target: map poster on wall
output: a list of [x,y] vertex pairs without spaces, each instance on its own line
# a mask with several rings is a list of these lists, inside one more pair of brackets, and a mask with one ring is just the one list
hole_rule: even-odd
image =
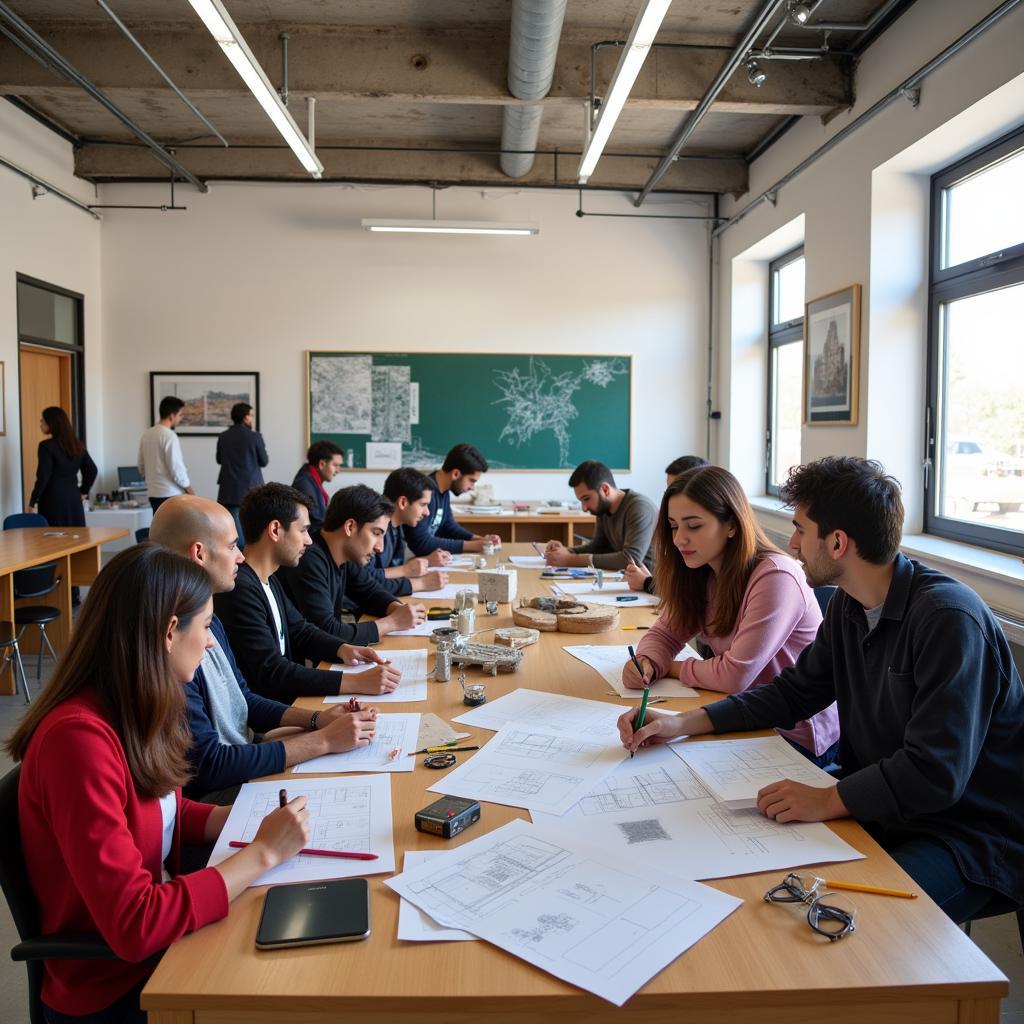
[[332,440],[346,452],[346,468],[365,469],[368,444],[400,444],[402,464],[436,469],[452,444],[472,443],[483,451],[492,470],[570,470],[586,458],[598,459],[614,470],[629,471],[631,459],[632,357],[625,355],[495,354],[484,353],[308,351],[307,358],[309,441]]

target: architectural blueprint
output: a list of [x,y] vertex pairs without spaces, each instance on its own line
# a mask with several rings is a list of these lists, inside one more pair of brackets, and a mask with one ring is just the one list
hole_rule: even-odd
[[756,807],[757,792],[769,784],[785,779],[823,788],[836,785],[835,779],[813,764],[778,735],[768,737],[673,744],[671,748],[678,757],[682,758],[715,799],[731,809]]
[[454,721],[474,727],[496,731],[506,724],[517,721],[542,723],[545,730],[580,734],[618,744],[617,718],[629,708],[620,705],[520,688],[504,696],[456,717]]
[[[573,598],[587,603],[607,605],[622,609],[646,606],[656,606],[660,600],[654,595],[630,590],[628,582],[604,581],[599,589],[594,582],[582,581],[580,582],[560,582],[551,584],[551,589],[554,593]],[[615,599],[622,595],[629,595],[633,599],[627,602],[620,602]]]
[[[572,645],[563,647],[564,651],[596,670],[621,697],[636,699],[642,698],[643,689],[628,689],[622,682],[622,671],[629,658],[627,645]],[[676,678],[664,677],[653,684],[650,688],[652,696],[676,697],[693,697],[698,695],[695,690],[683,684]],[[675,659],[700,658],[691,648],[685,647]]]
[[801,865],[859,859],[863,856],[822,823],[778,823],[761,815],[756,809],[731,810],[715,802],[668,745],[639,749],[634,759],[625,761],[562,817],[532,812],[535,824],[564,830],[615,858],[686,878],[707,879],[779,869],[784,871]]
[[[395,871],[393,842],[390,779],[384,775],[354,778],[289,780],[287,784],[288,799],[305,795],[310,818],[310,833],[307,843],[310,848],[375,853],[379,859],[375,861],[350,860],[319,856],[297,856],[266,873],[251,884],[260,885],[356,876]],[[253,840],[264,817],[279,806],[280,781],[243,784],[208,862],[212,867],[239,851],[228,845],[231,840],[249,842]]]
[[[419,701],[427,699],[427,652],[423,650],[392,650],[380,652],[401,672],[401,678],[398,688],[385,694],[368,694],[365,703],[386,703]],[[342,671],[347,678],[374,668],[373,662],[355,666],[331,665],[331,671]],[[350,694],[326,696],[323,703],[348,703]],[[438,626],[437,622],[429,624],[434,628]]]
[[406,756],[417,749],[420,714],[378,714],[376,721],[376,733],[373,740],[367,745],[344,752],[324,755],[296,765],[292,770],[295,774],[309,774],[359,772],[411,772],[415,766],[415,759]]
[[454,769],[428,789],[444,794],[561,814],[579,800],[628,755],[621,745],[581,735],[555,733],[527,722],[515,722],[504,726],[477,754]]
[[699,884],[663,875],[653,880],[648,870],[609,857],[565,835],[565,829],[543,830],[518,819],[458,849],[438,863],[429,862],[385,882],[444,926],[466,930],[564,980],[620,1006],[646,982],[728,916],[742,901]]
[[[449,928],[435,922],[430,916],[402,897],[400,901],[397,929],[397,938],[401,941],[474,941],[477,937],[460,929]],[[458,851],[406,851],[403,856],[403,870],[407,872],[429,862],[436,864],[445,858],[449,858]]]
[[370,433],[372,422],[373,394],[371,375],[372,364],[370,355],[314,360],[310,365],[311,421],[312,431],[319,433]]

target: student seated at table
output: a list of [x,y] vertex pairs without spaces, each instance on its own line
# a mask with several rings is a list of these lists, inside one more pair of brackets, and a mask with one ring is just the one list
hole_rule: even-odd
[[307,452],[306,463],[298,470],[291,485],[305,495],[309,502],[310,529],[319,529],[322,524],[329,498],[324,485],[332,480],[343,468],[343,453],[340,447],[332,442],[323,440],[312,443]]
[[[624,571],[624,578],[631,590],[655,594],[655,580],[651,571],[645,564],[628,564]],[[684,455],[675,459],[665,467],[666,483],[666,489],[684,473],[692,469],[705,467],[711,464],[702,457],[694,455]]]
[[404,526],[414,527],[429,514],[429,506],[433,491],[433,481],[414,467],[404,467],[392,471],[385,480],[382,492],[394,507],[383,537],[381,550],[374,553],[367,570],[386,590],[397,596],[405,596],[414,592],[439,589],[448,583],[447,574],[434,567],[443,566],[451,561],[451,553],[439,547],[427,557],[407,558]]
[[[309,712],[253,693],[240,671],[220,620],[214,615],[210,625],[212,641],[185,692],[192,743],[189,753],[192,778],[185,788],[186,795],[217,803],[233,798],[233,790],[249,779],[283,772],[287,768],[323,754],[346,751],[370,743],[375,733],[375,710],[350,711],[344,703]],[[196,496],[179,496],[166,501],[154,516],[148,539],[189,558],[206,572],[215,594],[233,590],[238,570],[244,560],[231,513],[219,503]],[[281,728],[286,735],[264,742],[255,742],[255,736]]]
[[[215,595],[215,608],[245,678],[257,693],[287,703],[306,695],[375,694],[392,691],[398,684],[401,673],[368,647],[354,647],[306,620],[287,597],[276,570],[297,564],[310,544],[307,498],[296,489],[274,482],[248,491],[239,510],[247,547],[232,590]],[[373,661],[373,667],[353,675],[315,668],[320,661],[340,661],[348,666]]]
[[53,678],[33,703],[5,747],[22,764],[18,795],[21,842],[43,934],[99,932],[118,960],[46,960],[42,988],[45,1019],[53,1024],[89,1019],[98,1022],[146,1022],[138,997],[161,952],[182,936],[226,916],[229,903],[269,869],[292,857],[306,843],[308,814],[302,796],[265,817],[251,845],[215,867],[182,875],[178,869],[183,844],[210,844],[217,838],[231,808],[194,803],[182,797],[180,787],[189,777],[184,688],[211,643],[211,587],[207,573],[184,558],[153,544],[143,544],[119,553],[95,579]]
[[554,539],[545,545],[545,556],[549,564],[557,566],[592,566],[606,570],[623,570],[632,562],[652,568],[651,538],[654,528],[656,509],[649,499],[633,490],[617,488],[612,471],[600,461],[587,460],[577,466],[568,480],[584,511],[596,516],[596,533],[587,544],[568,548]]
[[[683,473],[664,493],[655,533],[657,591],[661,599],[660,617],[639,643],[636,656],[644,670],[642,677],[630,661],[624,666],[622,677],[626,687],[642,688],[644,683],[669,675],[688,686],[735,694],[775,679],[814,638],[822,619],[819,606],[798,562],[773,546],[760,528],[738,480],[724,468],[709,466]],[[780,733],[802,753],[823,767],[832,764],[838,751],[838,717],[834,703]],[[708,659],[673,660],[686,644],[696,638],[711,649]]]
[[647,741],[662,742],[676,736],[775,727],[788,728],[837,701],[841,728],[838,786],[821,789],[786,780],[766,786],[758,795],[759,810],[778,821],[824,821],[852,814],[955,923],[1024,905],[1024,688],[1002,630],[985,603],[970,588],[898,552],[904,514],[899,485],[877,462],[851,457],[831,457],[793,469],[780,493],[794,511],[791,545],[812,586],[837,584],[820,631],[794,664],[769,683],[674,718],[651,713],[651,722],[633,734],[631,710],[618,722],[623,743],[632,750]]
[[419,557],[431,556],[438,548],[453,554],[481,551],[486,543],[501,545],[500,537],[495,534],[481,535],[475,534],[459,525],[451,512],[451,497],[471,493],[481,475],[488,471],[488,464],[482,453],[471,444],[457,444],[449,451],[441,468],[429,476],[433,490],[427,513],[416,525],[404,527],[406,541],[413,554]]
[[[379,550],[394,507],[390,501],[368,486],[355,485],[337,490],[329,504],[322,529],[311,534],[311,544],[296,565],[282,567],[279,577],[286,592],[301,615],[322,631],[358,643],[375,643],[390,632],[412,628],[425,621],[426,611],[422,605],[405,603],[383,588],[367,567]],[[346,607],[356,607],[362,614],[378,616],[374,621],[342,622],[339,617]]]

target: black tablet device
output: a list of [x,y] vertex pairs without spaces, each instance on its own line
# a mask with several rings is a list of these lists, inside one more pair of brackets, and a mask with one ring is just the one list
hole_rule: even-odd
[[370,935],[369,893],[367,879],[356,878],[273,886],[267,892],[256,938],[256,948],[267,949],[358,940]]

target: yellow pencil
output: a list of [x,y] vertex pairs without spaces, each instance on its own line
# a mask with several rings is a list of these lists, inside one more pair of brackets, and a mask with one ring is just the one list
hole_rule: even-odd
[[650,626],[644,625],[631,625],[627,626],[619,627],[624,630],[642,630],[651,628]]
[[874,886],[865,884],[831,880],[825,879],[824,885],[830,888],[876,894],[908,899],[916,899],[918,893]]

